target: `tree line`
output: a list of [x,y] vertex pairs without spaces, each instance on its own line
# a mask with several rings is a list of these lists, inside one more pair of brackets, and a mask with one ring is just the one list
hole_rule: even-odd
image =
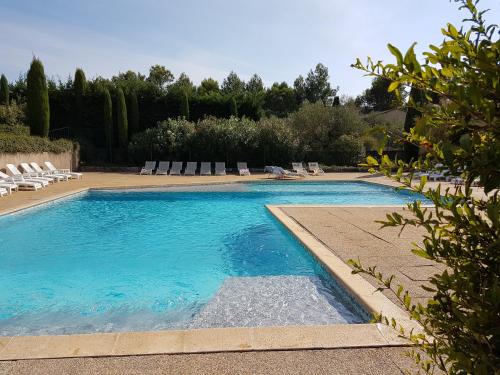
[[[300,75],[291,86],[284,82],[265,87],[261,78],[256,73],[246,82],[233,71],[221,82],[209,77],[196,86],[184,72],[176,78],[165,66],[155,65],[150,68],[149,75],[128,71],[106,79],[99,77],[87,79],[83,69],[77,68],[73,76],[64,81],[46,78],[42,62],[35,57],[27,74],[9,85],[3,74],[0,84],[0,101],[5,104],[16,103],[25,108],[26,122],[30,127],[32,135],[55,138],[70,138],[78,141],[82,146],[82,150],[90,157],[98,151],[106,150],[104,158],[111,160],[127,160],[127,145],[134,135],[156,127],[162,120],[179,118],[196,124],[206,118],[243,118],[258,122],[264,118],[286,118],[295,113],[306,103],[318,103],[325,107],[339,106],[338,87],[331,86],[328,68],[319,63],[304,76]],[[395,107],[395,99],[379,88],[385,86],[374,81],[371,89],[351,103],[365,111]],[[384,103],[374,105],[377,100]]]

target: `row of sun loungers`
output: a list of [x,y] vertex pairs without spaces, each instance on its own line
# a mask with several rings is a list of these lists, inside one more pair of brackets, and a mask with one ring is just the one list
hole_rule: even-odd
[[[226,175],[226,167],[224,162],[216,162],[215,167],[212,174],[212,162],[201,162],[198,170],[198,166],[198,162],[187,162],[183,169],[183,162],[174,161],[171,163],[168,161],[160,161],[157,166],[156,161],[146,161],[144,166],[139,173],[142,175],[150,175],[154,174],[159,175],[175,175],[194,176],[199,171],[199,175],[220,175],[218,176]],[[251,175],[246,162],[238,162],[237,165],[238,173],[241,175]]]
[[[443,164],[437,163],[434,170],[415,172],[412,177],[419,179],[425,176],[428,180],[433,181],[445,181],[455,185],[463,185],[465,182],[462,177],[458,176],[452,175],[448,169],[442,169],[444,168]],[[474,186],[478,186],[479,180],[475,179],[472,185]]]
[[6,170],[11,174],[9,175],[0,171],[0,196],[11,194],[13,191],[24,190],[32,190],[36,191],[55,183],[62,181],[67,181],[70,179],[78,179],[82,178],[82,173],[73,172],[68,169],[57,169],[49,160],[44,163],[46,169],[42,169],[36,162],[26,163],[21,163],[20,166],[22,172],[13,164],[6,164]]
[[[212,170],[212,162],[201,162],[198,169],[198,162],[187,162],[184,167],[184,163],[175,161],[171,162],[167,161],[159,161],[157,166],[157,161],[146,161],[140,172],[141,175],[175,175],[194,176],[199,170],[199,175],[226,175],[226,166],[224,162],[216,162],[214,170]],[[269,166],[265,168],[265,172],[268,172],[276,178],[286,178],[305,177],[309,175],[321,175],[325,173],[319,166],[318,162],[309,162],[307,168],[301,163],[292,163],[292,170],[287,170],[277,166]],[[246,162],[237,162],[237,170],[239,175],[250,175],[250,171]]]

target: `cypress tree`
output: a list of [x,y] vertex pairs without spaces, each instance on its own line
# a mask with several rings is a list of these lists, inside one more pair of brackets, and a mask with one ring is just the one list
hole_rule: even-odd
[[231,100],[231,115],[235,117],[238,117],[238,108],[237,103],[235,98],[233,97]]
[[112,102],[111,97],[108,89],[106,87],[103,92],[104,117],[103,122],[105,132],[107,148],[108,155],[109,161],[112,161],[113,132]]
[[42,62],[35,57],[32,61],[27,77],[27,106],[26,110],[27,116],[27,120],[31,130],[31,134],[40,136],[47,137],[49,132],[50,114],[48,91],[46,79]]
[[190,115],[189,106],[189,98],[187,92],[184,92],[182,97],[181,104],[180,112],[182,117],[187,120],[189,120]]
[[126,148],[128,143],[128,127],[127,112],[127,108],[124,94],[122,89],[120,87],[117,91],[117,118],[118,140],[119,146],[122,148]]
[[84,105],[83,103],[85,91],[87,86],[86,78],[84,73],[82,69],[78,68],[75,73],[74,84],[75,103],[76,105],[75,112],[76,118],[76,122],[77,126],[83,126],[83,116],[84,108],[83,110]]
[[128,102],[127,106],[128,110],[128,117],[129,129],[128,127],[129,136],[131,136],[139,131],[139,111],[137,95],[135,91],[131,91],[128,96]]
[[9,88],[7,79],[4,74],[2,74],[0,80],[0,104],[7,105],[9,105]]

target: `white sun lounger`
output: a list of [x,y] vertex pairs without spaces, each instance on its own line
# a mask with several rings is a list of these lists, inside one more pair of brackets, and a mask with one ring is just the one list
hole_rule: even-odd
[[0,180],[4,183],[10,184],[14,184],[20,189],[31,190],[35,190],[35,191],[42,188],[43,187],[41,183],[37,182],[29,181],[25,180],[22,176],[19,178],[15,178],[4,173],[0,171]]
[[200,169],[200,175],[212,175],[211,166],[211,162],[201,162]]
[[292,165],[292,170],[298,174],[300,175],[307,176],[308,174],[302,163],[298,162],[293,162]]
[[168,175],[168,173],[170,166],[170,161],[159,161],[159,164],[157,169],[156,170],[156,175]]
[[31,162],[30,165],[33,169],[34,171],[38,173],[39,176],[46,177],[56,177],[60,180],[68,181],[69,180],[69,176],[65,174],[52,174],[47,171],[43,170],[36,162]]
[[170,175],[181,175],[181,173],[183,162],[181,162],[173,161],[170,170]]
[[194,176],[196,173],[197,166],[197,162],[187,162],[184,172],[184,175],[187,176]]
[[3,187],[0,187],[0,197],[7,195],[11,194],[7,191],[7,189]]
[[45,161],[45,164],[51,174],[64,174],[69,176],[69,178],[77,179],[81,179],[83,177],[83,173],[73,172],[69,169],[58,169],[49,161]]
[[216,162],[215,165],[215,175],[226,175],[226,173],[225,162]]
[[325,173],[319,166],[318,162],[309,162],[308,165],[308,169],[311,174],[316,175],[322,175]]
[[146,161],[144,167],[143,166],[139,174],[142,175],[152,175],[154,170],[156,166],[156,161]]
[[237,162],[237,168],[240,176],[245,175],[250,175],[250,171],[249,170],[246,162]]
[[49,185],[49,181],[46,179],[37,177],[33,177],[28,175],[24,175],[19,171],[15,165],[11,164],[6,164],[7,169],[11,172],[15,180],[16,181],[21,179],[27,181],[36,182],[40,183],[44,187]]
[[52,183],[59,182],[62,178],[58,176],[54,175],[44,175],[37,172],[27,163],[22,163],[20,164],[26,176],[33,176],[34,178],[38,178],[45,179],[49,182]]
[[12,191],[17,191],[19,190],[19,186],[16,184],[15,184],[13,179],[7,180],[9,179],[1,179],[0,177],[0,187],[6,189],[10,195],[11,193],[12,195]]

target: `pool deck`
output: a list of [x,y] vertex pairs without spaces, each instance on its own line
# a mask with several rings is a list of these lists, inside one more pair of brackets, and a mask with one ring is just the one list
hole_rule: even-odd
[[[20,337],[0,337],[0,373],[44,373],[48,372],[95,373],[172,373],[236,373],[264,373],[275,372],[279,362],[278,373],[331,373],[331,369],[344,373],[374,373],[383,368],[385,373],[401,374],[411,363],[402,356],[407,344],[386,327],[374,324],[357,325],[305,326],[206,329],[183,331]],[[428,297],[419,286],[433,273],[439,271],[439,267],[410,253],[411,242],[421,240],[422,232],[415,230],[405,231],[399,238],[395,229],[380,230],[374,220],[384,218],[386,212],[403,209],[395,207],[268,206],[269,210],[349,289],[354,293],[367,308],[395,316],[408,327],[413,326],[394,297],[388,292],[375,292],[375,282],[366,276],[352,275],[346,261],[351,258],[360,258],[364,265],[379,265],[382,273],[393,274],[422,302]],[[92,188],[127,188],[239,182],[253,180],[267,180],[267,175],[194,177],[147,176],[113,173],[85,173],[84,179],[60,183],[38,192],[20,192],[0,200],[0,214],[12,212]],[[307,180],[352,181],[365,181],[396,186],[384,177],[358,173],[339,173],[307,178]]]

